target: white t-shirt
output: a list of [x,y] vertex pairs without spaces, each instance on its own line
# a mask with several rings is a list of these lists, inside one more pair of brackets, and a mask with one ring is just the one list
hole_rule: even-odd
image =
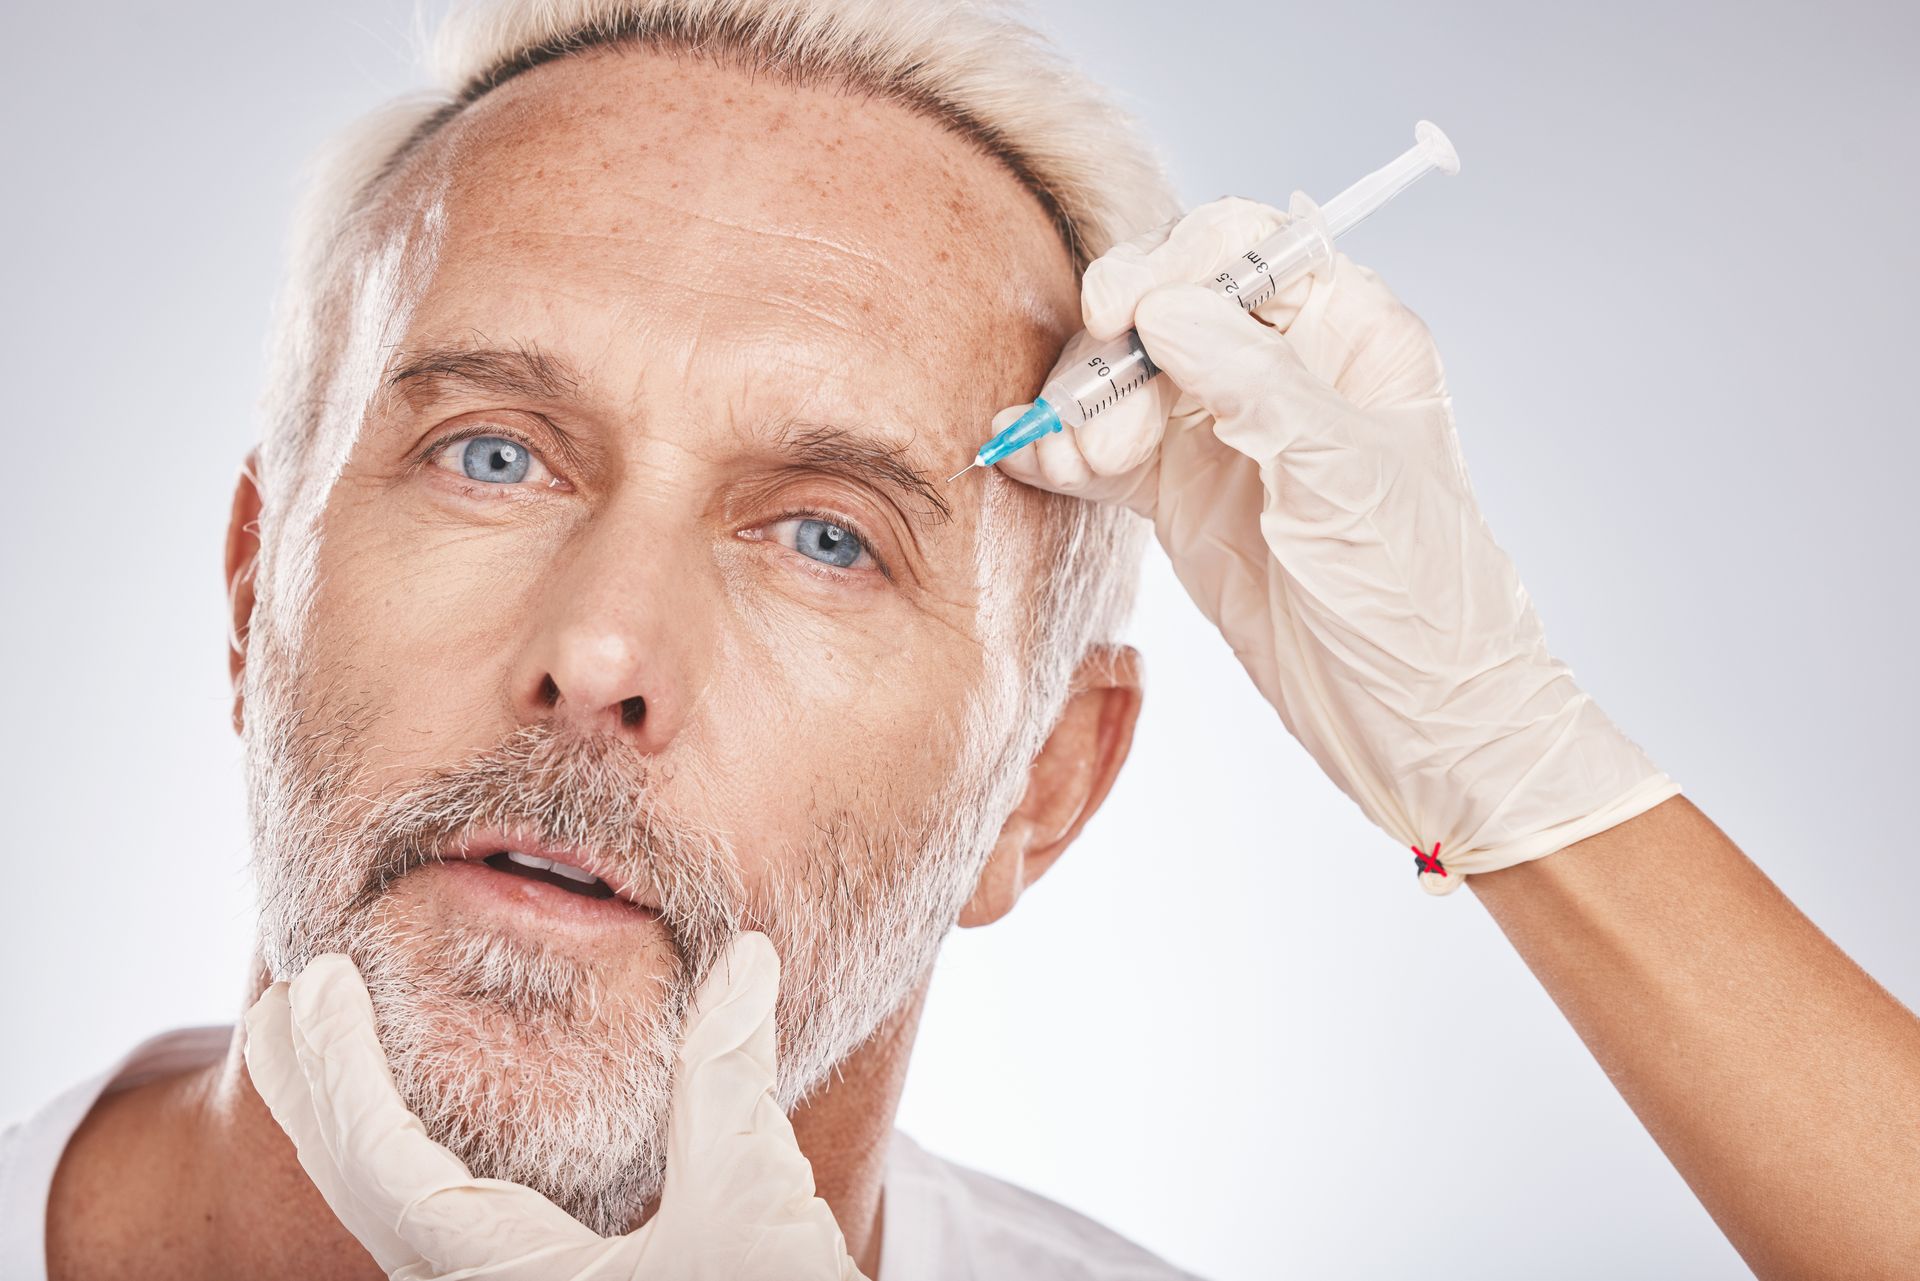
[[[1117,1279],[1121,1281],[1198,1281],[1080,1213],[1010,1184],[927,1153],[901,1131],[894,1130],[888,1150],[882,1204],[882,1250],[877,1281],[1013,1281]],[[111,1069],[78,1084],[0,1135],[0,1277],[8,1281],[45,1281],[45,1218],[53,1175],[70,1138],[101,1095],[218,1062],[230,1046],[231,1025],[178,1029],[143,1042]]]

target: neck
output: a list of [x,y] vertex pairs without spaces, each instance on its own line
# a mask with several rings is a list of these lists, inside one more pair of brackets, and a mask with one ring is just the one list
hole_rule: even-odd
[[[375,1262],[333,1215],[298,1163],[294,1148],[253,1086],[243,1059],[244,1025],[239,1023],[225,1058],[218,1064],[104,1098],[73,1138],[57,1172],[48,1212],[48,1272],[53,1281],[138,1274],[160,1281],[173,1277],[202,1279],[297,1275],[315,1281],[374,1281],[382,1275]],[[887,1147],[926,990],[925,981],[791,1118],[798,1144],[811,1163],[817,1191],[838,1220],[849,1253],[866,1276],[877,1277],[880,1248],[881,1196]],[[265,989],[267,978],[256,962],[253,994]]]

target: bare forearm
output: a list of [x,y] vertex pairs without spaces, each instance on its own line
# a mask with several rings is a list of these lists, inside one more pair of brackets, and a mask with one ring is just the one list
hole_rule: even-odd
[[1909,1277],[1920,1274],[1920,1022],[1808,921],[1711,821],[1682,796],[1540,861],[1468,878],[1472,887],[1628,1102],[1748,1264],[1762,1277]]

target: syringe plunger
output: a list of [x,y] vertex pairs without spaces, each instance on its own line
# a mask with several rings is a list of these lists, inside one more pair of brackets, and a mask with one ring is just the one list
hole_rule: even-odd
[[1344,234],[1429,172],[1438,172],[1450,176],[1458,173],[1460,165],[1457,153],[1444,133],[1430,121],[1419,121],[1415,129],[1416,144],[1387,165],[1354,183],[1321,207],[1329,235],[1336,238]]

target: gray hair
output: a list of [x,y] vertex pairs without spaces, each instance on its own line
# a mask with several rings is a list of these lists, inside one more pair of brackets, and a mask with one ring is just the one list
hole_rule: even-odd
[[[615,44],[655,45],[736,63],[797,82],[840,84],[936,118],[1001,161],[1048,213],[1079,270],[1119,240],[1167,221],[1178,209],[1159,163],[1130,120],[1005,5],[981,0],[489,0],[456,5],[433,39],[428,64],[435,89],[396,101],[351,125],[317,161],[294,228],[289,277],[281,298],[260,453],[261,525],[260,591],[289,639],[302,629],[312,579],[314,540],[298,537],[316,521],[326,490],[314,473],[328,414],[354,410],[353,371],[393,333],[354,332],[369,296],[394,296],[406,268],[377,199],[405,160],[465,107],[522,71],[580,51]],[[1133,603],[1145,522],[1118,508],[1047,494],[1038,575],[1021,632],[1018,697],[1022,730],[1007,747],[1011,760],[1031,759],[1060,712],[1075,668],[1094,647],[1116,641]]]

